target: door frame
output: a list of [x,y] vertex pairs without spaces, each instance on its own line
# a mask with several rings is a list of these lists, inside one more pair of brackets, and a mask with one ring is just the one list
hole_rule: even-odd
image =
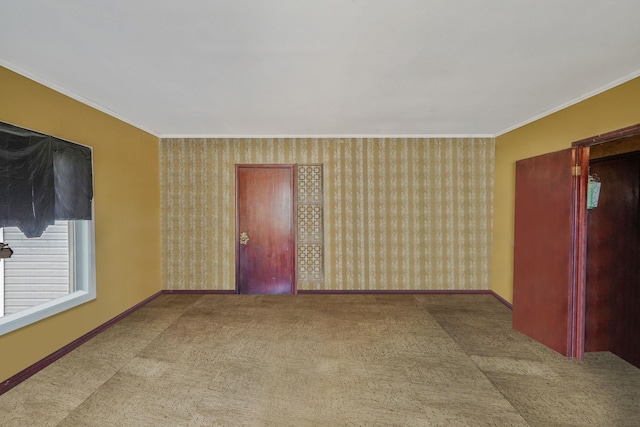
[[590,147],[596,145],[614,141],[629,137],[640,135],[640,123],[631,126],[573,142],[572,147],[577,148],[577,166],[581,166],[581,171],[573,197],[576,214],[574,227],[576,259],[574,270],[575,283],[571,285],[573,291],[570,295],[572,311],[571,317],[572,321],[572,343],[569,356],[580,360],[584,360],[585,346],[586,310],[587,232],[587,215],[586,202],[590,155]]
[[291,252],[292,256],[291,275],[291,295],[297,294],[297,279],[296,275],[297,269],[297,231],[296,198],[296,188],[297,164],[285,163],[287,164],[235,164],[235,196],[234,194],[235,224],[234,236],[235,242],[235,293],[240,294],[239,282],[240,262],[240,247],[239,238],[240,232],[238,203],[239,201],[239,170],[243,168],[262,169],[272,168],[289,169],[291,176],[291,219],[292,243]]

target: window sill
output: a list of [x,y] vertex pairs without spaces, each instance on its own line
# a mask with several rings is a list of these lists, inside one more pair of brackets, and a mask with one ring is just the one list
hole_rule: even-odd
[[46,318],[95,299],[95,291],[90,292],[79,290],[62,297],[40,304],[0,318],[0,335],[2,335],[22,327],[36,322]]

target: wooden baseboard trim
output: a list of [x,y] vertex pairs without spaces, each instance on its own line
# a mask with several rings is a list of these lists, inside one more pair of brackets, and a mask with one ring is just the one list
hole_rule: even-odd
[[396,294],[414,294],[449,295],[462,294],[491,295],[508,308],[512,310],[512,304],[507,301],[492,290],[298,290],[297,294],[320,295],[358,294],[391,295]]
[[490,291],[491,294],[499,301],[504,305],[511,310],[513,309],[512,304],[493,291]]
[[235,290],[162,290],[160,294],[167,294],[190,295],[199,295],[218,294],[222,294],[226,295],[231,294],[236,294]]
[[129,315],[135,311],[158,297],[163,292],[158,292],[106,322],[73,341],[11,377],[0,383],[0,395],[5,393],[25,380],[54,362],[99,334],[108,328]]
[[428,294],[436,294],[440,295],[453,294],[492,294],[492,291],[488,290],[298,290],[298,294],[323,294],[327,295],[334,294],[362,294],[385,295],[395,294],[397,295]]

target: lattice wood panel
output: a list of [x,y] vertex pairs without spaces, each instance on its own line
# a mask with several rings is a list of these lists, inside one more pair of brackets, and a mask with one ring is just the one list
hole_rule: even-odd
[[306,283],[324,283],[324,236],[323,213],[323,164],[306,164],[297,166],[297,198],[296,202],[297,222],[297,279],[298,285]]
[[298,204],[312,204],[316,203],[321,205],[323,202],[323,168],[322,164],[311,164],[307,165],[297,165],[298,176],[297,187],[297,198]]

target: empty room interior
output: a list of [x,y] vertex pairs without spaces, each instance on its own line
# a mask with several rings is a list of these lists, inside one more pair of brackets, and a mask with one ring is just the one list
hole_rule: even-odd
[[0,18],[0,242],[0,328],[0,426],[269,425],[635,426],[640,418],[640,54],[640,2],[514,2],[499,0],[463,4],[443,1],[215,2],[118,2],[3,2]]

